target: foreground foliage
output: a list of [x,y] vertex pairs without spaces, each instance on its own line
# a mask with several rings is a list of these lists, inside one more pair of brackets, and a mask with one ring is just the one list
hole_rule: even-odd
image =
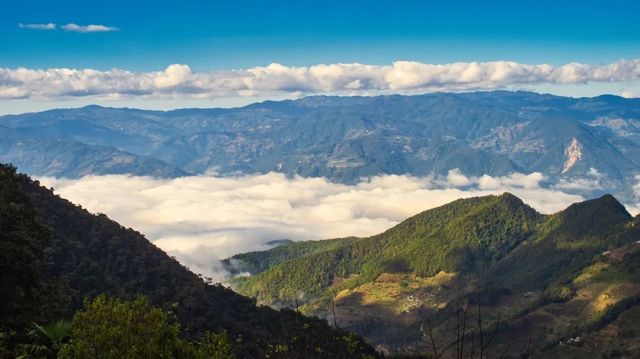
[[233,358],[231,347],[225,334],[208,334],[199,342],[193,345],[180,338],[180,327],[171,313],[165,313],[159,308],[153,307],[145,297],[139,297],[130,302],[122,301],[104,296],[99,296],[94,301],[85,303],[85,309],[75,314],[71,326],[71,341],[67,344],[63,345],[58,355],[59,358],[140,358],[144,357],[161,358]]

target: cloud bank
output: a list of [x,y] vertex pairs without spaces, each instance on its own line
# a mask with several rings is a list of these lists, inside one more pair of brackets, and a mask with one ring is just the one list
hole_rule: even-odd
[[[147,98],[189,98],[202,99],[234,96],[246,96],[259,97],[280,95],[331,94],[353,95],[358,94],[411,93],[437,91],[458,91],[501,88],[517,85],[550,84],[582,84],[592,82],[620,82],[640,80],[640,59],[622,60],[607,65],[592,65],[573,63],[557,66],[545,64],[524,64],[506,61],[482,62],[462,62],[446,64],[432,64],[410,61],[397,61],[389,65],[345,64],[341,63],[296,67],[272,63],[267,66],[207,72],[195,72],[188,65],[172,64],[162,71],[146,72],[135,72],[119,69],[107,70],[56,68],[50,69],[0,68],[0,99],[66,99],[92,97],[100,99]],[[99,25],[82,26],[69,24],[62,27],[70,31],[112,31],[116,29]]]
[[141,231],[153,242],[196,272],[221,280],[226,276],[218,260],[242,252],[269,248],[267,242],[278,239],[307,240],[352,236],[368,236],[384,231],[405,219],[420,212],[461,198],[508,192],[513,193],[538,210],[545,213],[555,212],[585,198],[554,188],[543,188],[544,177],[541,173],[518,174],[502,177],[468,177],[457,170],[452,170],[447,177],[415,177],[403,175],[377,176],[354,185],[332,183],[322,178],[288,178],[279,173],[233,177],[196,176],[173,179],[159,179],[118,175],[84,177],[76,180],[41,178],[43,185],[55,188],[56,193],[94,212],[104,213],[124,225]]

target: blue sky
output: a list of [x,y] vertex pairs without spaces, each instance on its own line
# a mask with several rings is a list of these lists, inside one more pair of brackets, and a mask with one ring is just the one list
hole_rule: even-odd
[[[359,63],[381,65],[402,59],[433,64],[459,62],[508,60],[520,63],[561,65],[572,62],[588,64],[607,64],[622,59],[640,59],[640,1],[546,1],[303,1],[215,1],[193,0],[172,1],[4,0],[0,17],[0,68],[26,67],[31,69],[66,68],[107,70],[117,68],[140,72],[161,71],[171,64],[186,64],[195,72],[249,68],[276,63],[291,66],[307,66],[326,63]],[[117,31],[83,33],[63,30],[62,26],[70,23],[82,26],[93,24],[115,27]],[[18,24],[43,24],[56,23],[56,30],[27,29]],[[607,90],[607,86],[595,87]]]
[[[5,0],[0,16],[1,67],[24,66],[42,68],[57,66],[107,69],[117,67],[135,70],[154,70],[172,63],[186,63],[198,70],[263,65],[273,62],[295,65],[335,62],[387,63],[401,58],[436,63],[460,61],[511,60],[522,62],[561,63],[571,61],[593,63],[640,56],[640,1],[604,1],[362,1],[210,1],[194,0],[172,1]],[[120,32],[82,34],[59,31],[39,31],[18,28],[17,23],[100,24],[118,27]]]

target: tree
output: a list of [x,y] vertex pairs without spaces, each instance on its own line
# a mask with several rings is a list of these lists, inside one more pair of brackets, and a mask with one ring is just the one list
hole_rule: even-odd
[[174,322],[173,315],[151,305],[147,299],[141,296],[130,302],[118,300],[101,295],[91,302],[85,301],[85,309],[76,313],[73,319],[71,327],[72,340],[61,348],[59,358],[143,358],[169,358],[190,356],[191,349],[179,338],[180,326]]
[[223,332],[221,333],[207,333],[199,340],[195,344],[195,359],[232,359],[234,358],[231,345],[228,340],[227,332]]
[[32,329],[27,333],[32,342],[28,344],[19,345],[19,351],[21,355],[17,358],[56,358],[61,347],[69,340],[71,332],[71,323],[67,321],[61,320],[48,325],[40,325],[34,323]]

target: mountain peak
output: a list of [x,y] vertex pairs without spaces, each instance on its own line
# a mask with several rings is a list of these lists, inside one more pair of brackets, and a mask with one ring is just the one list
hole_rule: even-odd
[[509,192],[505,192],[498,196],[497,197],[506,202],[513,203],[524,203],[520,198]]
[[90,104],[82,107],[81,108],[81,109],[85,109],[89,110],[96,109],[103,109],[107,108],[96,104]]
[[505,192],[499,195],[491,195],[459,199],[439,207],[433,208],[420,213],[408,220],[410,221],[415,218],[425,220],[432,218],[437,222],[449,221],[460,216],[467,216],[477,211],[483,212],[490,211],[496,212],[490,208],[500,207],[500,212],[514,212],[521,209],[531,218],[541,216],[537,211],[525,203],[518,197],[509,192]]
[[629,219],[632,217],[628,212],[624,206],[614,196],[610,194],[605,194],[598,198],[585,201],[581,203],[578,203],[578,205],[584,205],[585,207],[589,207],[599,211],[607,211],[611,213],[616,213],[620,214]]
[[600,197],[573,204],[558,214],[567,224],[582,229],[581,233],[591,232],[595,233],[617,224],[629,221],[633,218],[626,209],[615,197],[610,194],[606,194]]
[[[487,200],[492,200],[496,205],[500,205],[504,206],[507,211],[513,211],[521,208],[529,212],[533,212],[537,213],[537,211],[528,205],[521,199],[513,194],[509,192],[505,192],[499,195],[494,195],[486,196]],[[480,198],[485,198],[484,196]]]

